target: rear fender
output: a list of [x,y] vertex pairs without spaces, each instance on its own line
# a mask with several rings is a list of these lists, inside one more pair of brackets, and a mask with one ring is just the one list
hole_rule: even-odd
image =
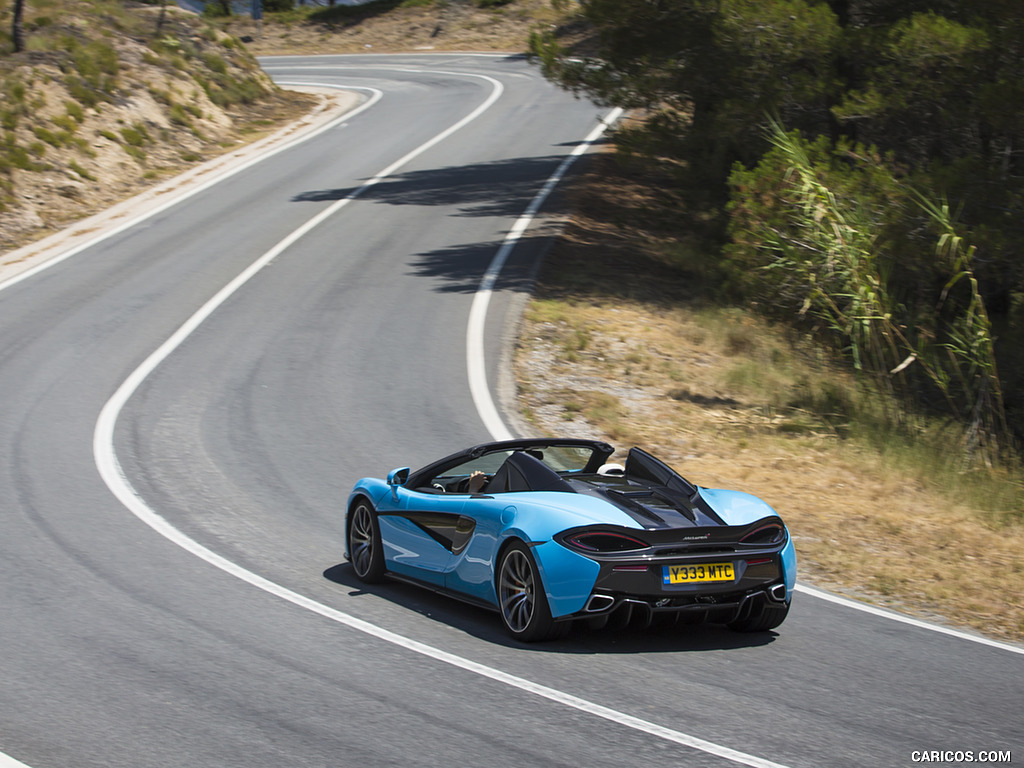
[[727,525],[734,526],[747,525],[767,516],[778,516],[772,507],[758,497],[739,491],[702,488],[698,491],[701,496],[722,519]]
[[519,531],[510,531],[502,546],[514,539],[520,539],[528,544],[539,571],[552,616],[556,618],[575,613],[582,610],[595,585],[600,567],[595,561],[572,551],[554,541],[532,542]]
[[795,547],[792,537],[788,537],[788,541],[781,554],[782,558],[783,571],[787,594],[787,601],[791,601],[796,584],[797,572],[797,561]]

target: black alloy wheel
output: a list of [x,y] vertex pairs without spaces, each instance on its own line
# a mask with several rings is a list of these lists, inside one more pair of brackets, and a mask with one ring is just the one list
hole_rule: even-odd
[[357,503],[351,514],[348,535],[348,548],[353,568],[357,577],[364,583],[375,583],[381,581],[385,572],[385,568],[380,531],[375,512],[369,502],[364,500]]
[[523,642],[535,642],[553,638],[562,634],[568,629],[567,623],[554,623],[537,567],[527,547],[517,540],[505,550],[501,558],[498,573],[498,594],[501,617],[509,633],[516,639]]

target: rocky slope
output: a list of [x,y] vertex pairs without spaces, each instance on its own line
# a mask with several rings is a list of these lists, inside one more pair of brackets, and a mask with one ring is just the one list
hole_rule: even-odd
[[270,129],[310,108],[311,97],[277,90],[242,43],[192,14],[173,8],[133,7],[95,14],[92,6],[69,2],[57,17],[27,14],[27,52],[0,57],[0,87],[2,91],[0,155],[0,252],[5,252],[47,234]]

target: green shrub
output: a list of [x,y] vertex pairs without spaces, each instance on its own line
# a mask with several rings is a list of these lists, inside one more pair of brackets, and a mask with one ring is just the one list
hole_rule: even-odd
[[68,163],[70,169],[82,178],[91,181],[96,181],[97,178],[84,169],[76,162],[73,160]]
[[111,96],[94,87],[84,80],[72,74],[68,74],[65,78],[65,84],[71,96],[78,102],[86,107],[95,108],[104,101],[109,101]]
[[35,136],[39,139],[55,147],[61,147],[65,145],[67,136],[66,132],[54,132],[42,126],[36,126],[32,129]]
[[85,118],[84,112],[80,104],[74,101],[65,102],[66,115],[79,124],[83,122]]
[[228,65],[224,58],[215,53],[203,53],[201,58],[206,67],[217,74],[226,75],[228,71]]
[[139,147],[126,144],[122,145],[123,149],[134,159],[140,164],[144,164],[147,156],[145,152]]
[[120,134],[125,144],[132,147],[140,147],[153,142],[145,127],[142,123],[136,123],[133,126],[121,129]]
[[166,106],[171,107],[175,104],[169,91],[151,87],[148,91],[155,101]]
[[62,133],[70,135],[74,133],[77,129],[79,124],[75,119],[68,115],[59,115],[52,118],[52,122],[59,128],[62,129]]
[[8,131],[13,131],[17,126],[20,116],[20,111],[16,109],[8,109],[6,110],[0,110],[0,127]]
[[6,155],[11,167],[22,170],[33,171],[42,171],[47,169],[47,165],[36,162],[32,159],[27,150],[19,145],[12,145],[6,149]]
[[[975,248],[967,244],[946,206],[930,202],[896,179],[891,167],[861,150],[854,168],[846,173],[830,154],[826,138],[810,143],[776,125],[772,150],[753,173],[738,167],[733,175],[732,245],[727,248],[736,273],[745,275],[747,293],[758,295],[762,306],[804,318],[825,331],[848,352],[855,368],[865,373],[881,393],[898,395],[910,408],[942,409],[970,428],[963,444],[969,460],[981,449],[987,461],[1009,442],[1000,382],[996,370],[993,327],[974,270]],[[924,219],[921,235],[886,239],[894,210],[900,223]],[[767,194],[758,187],[767,181],[772,191]]]
[[228,75],[215,75],[209,78],[196,75],[196,79],[214,104],[222,108],[229,107],[236,104],[247,104],[257,100],[265,93],[262,83],[255,77],[236,79]]
[[173,124],[191,127],[191,120],[187,111],[181,104],[173,104],[169,110],[169,119]]
[[4,89],[4,94],[8,103],[20,104],[24,104],[28,89],[26,84],[18,79],[6,82]]

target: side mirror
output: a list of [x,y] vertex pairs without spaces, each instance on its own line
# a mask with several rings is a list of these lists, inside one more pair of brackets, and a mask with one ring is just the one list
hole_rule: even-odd
[[387,484],[392,487],[405,485],[404,484],[409,480],[410,470],[409,466],[404,468],[394,469],[387,475]]

